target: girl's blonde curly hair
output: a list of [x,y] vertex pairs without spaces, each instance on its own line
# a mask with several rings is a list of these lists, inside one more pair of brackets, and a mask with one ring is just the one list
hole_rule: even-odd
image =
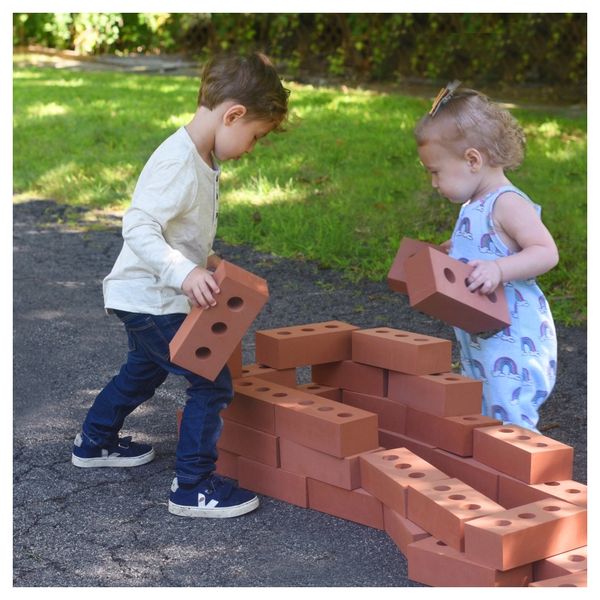
[[501,167],[506,170],[515,169],[522,163],[524,157],[525,135],[520,125],[508,111],[492,101],[482,93],[469,89],[458,89],[444,102],[439,107],[434,116],[427,114],[417,123],[414,132],[417,143],[420,147],[428,142],[435,141],[460,155],[468,148],[475,148],[485,156],[492,167]]

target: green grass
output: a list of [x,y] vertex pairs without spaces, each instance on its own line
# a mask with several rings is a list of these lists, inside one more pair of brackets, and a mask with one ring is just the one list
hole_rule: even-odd
[[[412,134],[413,123],[428,109],[429,100],[360,90],[344,91],[291,84],[291,122],[287,132],[267,137],[252,153],[239,161],[223,164],[222,203],[218,236],[230,243],[245,243],[281,256],[316,260],[326,267],[343,270],[352,280],[385,278],[402,236],[440,242],[449,237],[458,209],[436,194],[418,160]],[[15,68],[14,73],[14,201],[38,196],[92,209],[123,209],[129,202],[139,172],[155,147],[178,127],[188,122],[194,112],[198,81],[193,78],[100,72],[73,72],[43,68]],[[586,118],[566,116],[560,112],[513,110],[527,131],[528,145],[525,165],[510,178],[543,207],[544,221],[556,239],[561,256],[560,265],[539,279],[559,323],[584,324],[586,319]]]

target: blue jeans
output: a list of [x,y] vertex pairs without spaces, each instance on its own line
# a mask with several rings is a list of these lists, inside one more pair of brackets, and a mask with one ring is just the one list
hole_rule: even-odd
[[115,314],[123,323],[127,332],[129,348],[127,360],[119,372],[98,395],[88,413],[82,427],[82,432],[86,441],[98,446],[105,446],[115,441],[126,417],[137,407],[153,396],[155,391],[171,373],[185,377],[190,384],[187,390],[187,400],[183,413],[176,452],[176,475],[180,483],[193,484],[214,472],[217,458],[217,442],[224,424],[219,413],[231,402],[233,395],[231,376],[228,367],[224,367],[214,382],[193,373],[170,362],[169,343],[185,318],[186,314],[155,315],[131,313],[114,310]]

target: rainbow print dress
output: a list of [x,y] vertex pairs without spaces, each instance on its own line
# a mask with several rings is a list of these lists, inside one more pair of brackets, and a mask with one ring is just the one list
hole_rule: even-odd
[[[505,282],[505,292],[511,316],[511,326],[487,338],[470,334],[458,328],[454,328],[460,353],[462,375],[483,381],[483,397],[482,414],[535,431],[539,420],[538,410],[551,393],[556,379],[557,355],[556,332],[552,316],[544,295],[534,279]],[[476,201],[463,204],[453,233],[450,256],[466,263],[472,260],[491,260],[513,254],[496,233],[492,217],[492,212],[496,200],[503,192],[512,191],[532,202],[523,192],[512,186],[505,186]],[[541,206],[533,203],[539,215]]]

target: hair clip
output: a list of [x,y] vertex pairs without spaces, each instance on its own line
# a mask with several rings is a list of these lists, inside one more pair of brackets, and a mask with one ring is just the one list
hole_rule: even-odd
[[447,103],[451,98],[454,92],[459,86],[461,82],[458,80],[454,80],[441,89],[434,100],[431,108],[429,112],[429,116],[434,117],[442,105]]

